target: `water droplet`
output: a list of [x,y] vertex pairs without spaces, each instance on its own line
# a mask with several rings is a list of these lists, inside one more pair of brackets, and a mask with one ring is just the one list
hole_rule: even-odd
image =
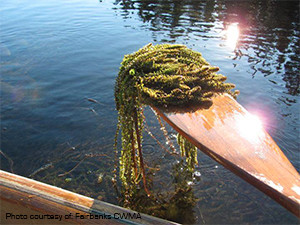
[[201,175],[202,174],[198,171],[195,171],[194,174],[195,177],[200,177]]

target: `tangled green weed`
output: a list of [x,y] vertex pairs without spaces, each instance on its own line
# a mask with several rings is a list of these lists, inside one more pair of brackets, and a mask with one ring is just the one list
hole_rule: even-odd
[[[153,106],[167,110],[174,108],[179,108],[183,109],[192,106],[210,107],[212,103],[211,97],[216,93],[228,93],[235,97],[239,91],[231,91],[236,85],[229,83],[225,83],[226,77],[217,73],[220,68],[212,66],[202,57],[201,53],[192,50],[183,45],[176,45],[166,44],[156,45],[148,44],[136,52],[125,56],[121,64],[115,87],[115,97],[116,107],[118,111],[118,126],[116,140],[120,129],[122,137],[122,147],[120,159],[120,178],[127,194],[133,193],[137,184],[143,180],[145,191],[149,193],[147,189],[142,151],[142,144],[144,124],[143,117],[143,106],[148,105]],[[178,141],[182,155],[186,157],[188,166],[192,169],[197,162],[197,149],[179,134]]]

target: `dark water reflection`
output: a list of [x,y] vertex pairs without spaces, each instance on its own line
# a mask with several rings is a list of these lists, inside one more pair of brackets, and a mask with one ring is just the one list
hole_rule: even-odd
[[[117,116],[114,104],[113,89],[119,66],[123,56],[136,50],[148,43],[180,43],[200,52],[211,64],[219,66],[230,82],[235,83],[241,92],[238,101],[250,111],[260,116],[266,128],[296,168],[300,171],[299,148],[299,38],[299,1],[198,1],[194,0],[172,1],[93,1],[75,1],[65,0],[33,1],[5,0],[0,2],[1,24],[0,36],[1,110],[1,149],[13,162],[14,172],[100,199],[117,204],[118,200],[111,184],[114,156],[112,149]],[[222,223],[292,224],[299,222],[295,217],[273,201],[199,152],[199,166],[196,173],[201,179],[191,179],[190,175],[178,172],[185,169],[180,160],[164,152],[150,136],[145,136],[145,155],[148,166],[159,170],[149,170],[153,175],[151,180],[155,198],[143,203],[145,207],[137,209],[180,222],[217,224]],[[146,114],[151,131],[163,142],[164,138],[151,110],[146,107]],[[1,169],[11,171],[10,161],[1,155]],[[80,166],[61,178],[57,175],[70,171],[80,161]],[[96,99],[99,103],[89,102],[88,98]],[[189,202],[193,207],[182,207]],[[87,157],[91,153],[98,156]],[[169,136],[174,140],[172,132]]]
[[238,23],[241,35],[239,42],[234,50],[237,60],[245,56],[253,71],[253,76],[259,71],[268,76],[274,73],[283,73],[283,79],[286,83],[285,87],[291,95],[299,94],[299,76],[295,75],[299,69],[298,39],[299,35],[299,1],[190,1],[186,0],[180,1],[173,0],[167,1],[127,1],[118,0],[114,2],[119,7],[115,10],[122,10],[121,16],[125,19],[132,19],[132,14],[137,14],[144,23],[150,23],[149,30],[153,31],[153,37],[157,37],[157,33],[167,35],[169,39],[156,39],[160,42],[176,42],[177,38],[181,37],[189,39],[191,32],[197,37],[206,38],[223,38],[217,30],[226,29],[231,23]]

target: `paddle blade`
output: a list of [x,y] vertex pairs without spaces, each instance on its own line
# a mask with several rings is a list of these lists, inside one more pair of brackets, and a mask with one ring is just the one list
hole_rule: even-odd
[[300,218],[300,175],[263,127],[258,120],[233,99],[230,95],[224,94],[213,96],[213,105],[208,109],[200,109],[194,112],[164,113],[162,110],[155,108],[156,112],[177,131],[206,154],[231,171],[269,196]]

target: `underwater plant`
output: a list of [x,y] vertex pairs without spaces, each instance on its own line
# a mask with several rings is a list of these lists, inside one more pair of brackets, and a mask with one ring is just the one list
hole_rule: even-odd
[[[202,57],[201,53],[192,50],[183,45],[160,44],[155,46],[150,43],[134,53],[125,56],[122,62],[115,86],[115,97],[116,107],[118,111],[118,122],[115,140],[115,150],[117,150],[117,139],[120,129],[122,138],[121,148],[122,148],[119,160],[120,178],[126,194],[130,196],[135,190],[142,179],[145,191],[149,194],[147,187],[142,148],[142,144],[144,125],[143,105],[148,105],[166,110],[182,109],[186,109],[191,106],[204,107],[210,107],[212,103],[211,97],[216,93],[228,93],[235,97],[239,91],[231,91],[236,85],[229,83],[225,83],[226,77],[217,73],[219,68],[211,65]],[[197,148],[186,140],[183,136],[178,135],[177,141],[180,147],[181,155],[186,157],[186,161],[191,171],[197,163]]]

